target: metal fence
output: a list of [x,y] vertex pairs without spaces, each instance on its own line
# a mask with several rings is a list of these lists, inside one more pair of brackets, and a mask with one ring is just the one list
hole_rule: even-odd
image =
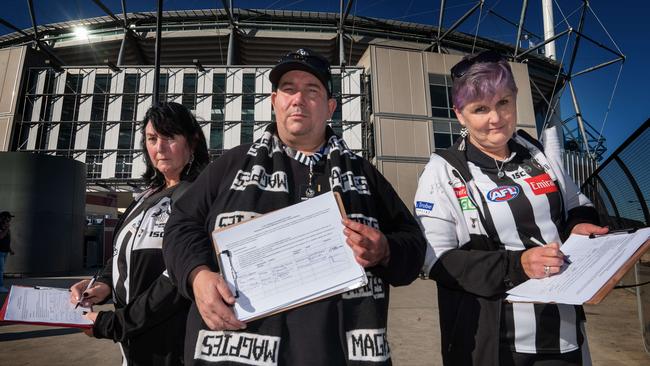
[[[650,156],[647,152],[650,141],[650,119],[648,119],[588,178],[582,186],[582,191],[589,196],[599,212],[603,224],[613,228],[645,227],[650,226],[650,215],[648,207],[650,200]],[[646,351],[650,354],[650,285],[636,287],[641,328]],[[635,267],[635,277],[637,283],[642,283],[650,280],[650,254],[646,253]]]

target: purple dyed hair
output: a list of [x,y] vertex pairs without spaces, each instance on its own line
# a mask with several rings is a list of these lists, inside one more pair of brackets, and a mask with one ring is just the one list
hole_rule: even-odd
[[461,109],[469,103],[488,98],[504,88],[508,89],[516,95],[518,91],[512,72],[511,68],[507,61],[503,60],[496,62],[479,62],[472,65],[463,76],[454,80],[452,88],[452,102],[456,108]]

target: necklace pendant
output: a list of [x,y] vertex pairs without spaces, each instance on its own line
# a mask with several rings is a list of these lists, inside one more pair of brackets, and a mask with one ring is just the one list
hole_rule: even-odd
[[308,188],[307,188],[305,192],[305,196],[308,198],[313,198],[315,194],[315,191],[310,187]]
[[505,173],[506,172],[499,170],[497,174],[497,175],[499,179],[503,179],[505,175]]

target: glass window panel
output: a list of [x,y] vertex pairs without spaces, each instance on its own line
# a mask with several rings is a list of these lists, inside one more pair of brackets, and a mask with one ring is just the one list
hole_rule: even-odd
[[434,120],[433,125],[435,133],[436,132],[441,132],[450,133],[451,131],[450,127],[450,123],[447,121]]
[[137,94],[139,90],[139,86],[140,78],[138,74],[125,74],[123,92],[123,96],[121,110],[121,114],[120,121],[134,121],[136,116],[137,104]]
[[[83,75],[79,74],[66,74],[65,94],[63,98],[61,117],[62,122],[60,125],[57,146],[57,150],[69,150],[73,148],[75,141],[76,123],[72,122],[78,120],[80,97],[83,81]],[[69,151],[60,151],[57,155],[65,156],[69,156]]]
[[120,127],[118,141],[118,149],[133,149],[133,127],[136,122],[121,122]]
[[253,122],[242,122],[241,135],[241,143],[249,143],[253,142],[253,126],[254,126]]
[[225,117],[225,98],[226,78],[226,74],[222,73],[214,74],[213,79],[213,90],[211,112],[211,121],[224,121]]
[[444,75],[436,74],[429,74],[429,82],[430,84],[446,86]]
[[197,80],[197,74],[193,73],[185,73],[183,76],[183,87],[182,104],[191,110],[196,110],[196,102]]
[[436,107],[432,108],[432,116],[435,117],[441,117],[448,118],[449,116],[449,109],[443,108],[434,108]]
[[446,87],[442,86],[430,85],[431,103],[433,107],[443,107],[448,108],[448,98],[446,92]]
[[135,73],[125,74],[123,92],[123,96],[120,117],[120,123],[118,141],[118,149],[132,149],[133,145],[134,127],[136,122],[136,117],[138,101],[138,96],[140,80],[140,75]]
[[164,101],[166,101],[168,97],[168,82],[169,78],[167,73],[161,73],[159,76],[159,96],[160,96],[159,100]]
[[107,113],[108,107],[108,96],[110,89],[111,79],[110,74],[97,74],[95,78],[94,92],[92,98],[93,98],[91,112],[91,121],[105,121]]
[[116,161],[116,169],[115,178],[130,178],[132,169],[132,157],[130,153],[118,153]]
[[90,149],[98,149],[102,148],[103,139],[104,135],[104,122],[91,122],[89,129],[89,134],[87,148]]
[[441,133],[435,132],[434,135],[434,139],[435,149],[444,149],[449,148],[452,144],[451,138],[452,134]]
[[88,153],[86,157],[86,161],[87,177],[89,179],[97,179],[101,178],[102,162],[102,158],[101,154],[94,154]]
[[[332,77],[332,89],[333,97],[336,101],[337,105],[335,110],[332,116],[332,121],[342,121],[342,80],[340,74],[333,74]],[[337,131],[337,135],[341,133]]]
[[210,128],[210,144],[209,149],[223,149],[223,122],[212,122]]
[[243,74],[242,85],[242,106],[241,119],[243,122],[241,126],[241,132],[240,139],[241,143],[248,143],[253,141],[253,137],[255,96],[255,74],[247,73]]

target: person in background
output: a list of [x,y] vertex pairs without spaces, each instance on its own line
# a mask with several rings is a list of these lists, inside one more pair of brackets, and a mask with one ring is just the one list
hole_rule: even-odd
[[122,216],[115,230],[113,255],[94,284],[88,289],[89,280],[80,281],[71,287],[71,302],[87,306],[104,302],[112,294],[116,311],[89,312],[86,316],[95,323],[89,335],[99,338],[108,338],[120,343],[125,365],[182,365],[183,337],[189,302],[181,296],[166,274],[161,249],[165,224],[169,217],[172,201],[176,200],[207,164],[209,159],[205,138],[199,125],[189,110],[182,105],[171,102],[152,107],[147,111],[142,124],[142,147],[146,168],[143,178],[148,187],[145,191],[138,195]]
[[[165,233],[163,253],[171,277],[185,296],[193,301],[188,318],[185,353],[185,364],[216,365],[390,365],[391,357],[387,336],[389,286],[407,285],[417,278],[424,256],[426,243],[412,215],[389,183],[368,161],[356,155],[327,124],[337,106],[332,94],[330,62],[309,49],[300,49],[284,56],[269,74],[273,89],[271,100],[277,122],[269,124],[261,137],[255,143],[241,145],[230,150],[208,167],[180,200],[175,202]],[[344,233],[358,263],[366,269],[369,282],[364,288],[324,299],[246,323],[237,320],[231,306],[236,300],[220,273],[209,234],[214,230],[294,204],[329,191],[339,192],[347,215]]]
[[429,243],[423,272],[437,282],[443,360],[445,365],[573,365],[590,364],[583,325],[585,318],[582,306],[557,304],[509,303],[505,301],[506,291],[530,278],[541,278],[556,275],[565,263],[559,244],[570,234],[603,234],[609,230],[597,225],[598,217],[596,210],[563,170],[562,163],[546,155],[541,144],[523,131],[515,132],[517,111],[516,104],[518,91],[509,63],[495,51],[487,51],[467,56],[451,69],[453,82],[452,98],[456,115],[463,128],[462,136],[450,149],[437,151],[431,157],[420,178],[414,204],[416,216]]
[[4,285],[4,270],[7,257],[9,254],[13,255],[15,254],[11,247],[11,238],[10,227],[11,221],[14,216],[8,211],[0,212],[0,293],[7,293],[8,289]]

